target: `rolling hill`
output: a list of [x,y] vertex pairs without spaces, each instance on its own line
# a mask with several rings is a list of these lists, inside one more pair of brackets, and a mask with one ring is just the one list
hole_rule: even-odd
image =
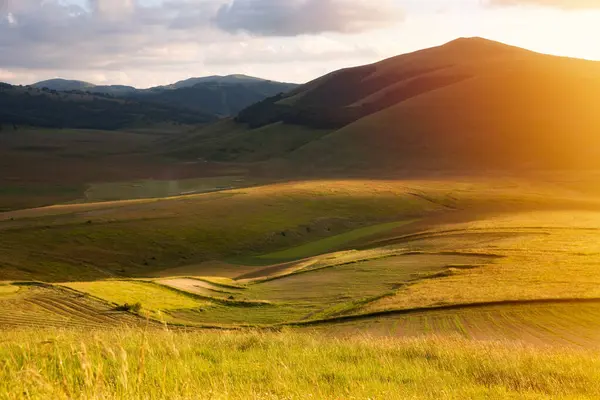
[[62,92],[45,88],[40,90],[33,87],[14,86],[6,84],[0,84],[0,126],[5,125],[19,126],[24,125],[41,127],[64,128],[101,129],[111,130],[140,125],[153,125],[163,123],[194,124],[213,122],[218,118],[214,114],[163,104],[139,101],[134,99],[123,99],[80,91]]
[[[347,172],[458,169],[473,171],[485,169],[592,168],[600,167],[600,114],[596,111],[600,100],[600,63],[545,55],[479,38],[462,38],[441,46],[395,57],[375,64],[338,71],[306,84],[288,93],[269,98],[242,111],[235,121],[247,127],[245,135],[238,135],[244,142],[251,138],[255,129],[278,124],[298,125],[311,129],[327,130],[328,134],[320,136],[291,151],[270,154],[272,158],[284,158],[291,169],[321,174],[327,171]],[[265,143],[286,134],[286,129],[277,129]],[[203,134],[196,134],[197,140],[203,140]]]
[[293,84],[276,82],[236,75],[234,76],[198,78],[194,78],[171,85],[143,90],[139,90],[129,93],[123,93],[124,97],[136,99],[142,101],[157,103],[211,113],[223,117],[236,115],[245,108],[266,98],[290,91],[299,85]]
[[118,85],[96,85],[92,83],[77,80],[55,79],[51,79],[32,84],[31,86],[38,89],[46,89],[58,91],[88,91],[92,93],[97,93],[117,95],[123,95],[134,92],[138,89],[130,86]]
[[[192,87],[198,84],[206,83],[234,84],[264,82],[270,82],[263,79],[241,74],[230,75],[222,76],[218,75],[202,77],[195,77],[179,81],[173,84],[164,86],[159,86],[152,89],[176,89]],[[289,84],[294,87],[299,85]]]
[[83,90],[87,90],[95,87],[96,85],[88,82],[75,80],[69,80],[57,78],[58,79],[51,79],[38,82],[31,85],[29,85],[40,90],[45,88],[51,90],[62,91]]
[[96,85],[88,82],[60,79],[53,79],[35,83],[31,86],[37,89],[44,89],[62,92],[87,92],[93,94],[130,99],[143,102],[162,104],[185,109],[197,111],[218,116],[230,116],[235,115],[247,107],[266,98],[290,91],[298,86],[297,84],[276,82],[239,74],[237,75],[198,77],[186,79],[170,85],[158,86],[147,89],[137,89],[131,86],[115,85]]

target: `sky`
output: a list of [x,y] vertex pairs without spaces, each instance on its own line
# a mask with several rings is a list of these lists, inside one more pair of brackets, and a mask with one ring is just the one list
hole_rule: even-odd
[[600,0],[0,0],[0,81],[16,84],[28,84],[46,79],[63,78],[82,80],[98,84],[120,84],[143,88],[171,83],[194,76],[244,74],[280,81],[303,83],[340,68],[370,63],[400,54],[438,45],[460,37],[478,36],[550,54],[600,60]]

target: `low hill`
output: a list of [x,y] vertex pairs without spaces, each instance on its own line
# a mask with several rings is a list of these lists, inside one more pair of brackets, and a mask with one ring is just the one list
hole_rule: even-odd
[[160,123],[197,124],[215,121],[217,117],[213,114],[167,105],[128,99],[119,99],[105,95],[93,94],[81,91],[61,92],[54,90],[0,84],[0,124],[18,126],[22,125],[61,128],[105,129],[110,130],[141,125],[150,125]]
[[97,86],[88,82],[75,80],[57,79],[51,79],[49,80],[42,81],[32,84],[31,86],[38,89],[45,89],[60,91],[83,90],[88,90]]
[[46,89],[58,91],[87,91],[93,93],[100,93],[107,94],[122,95],[136,91],[135,87],[120,85],[97,85],[84,81],[60,79],[51,79],[32,84],[31,86],[38,89]]
[[441,46],[395,57],[375,64],[338,71],[304,85],[289,93],[269,98],[242,111],[235,120],[253,129],[276,123],[294,124],[312,128],[329,129],[331,133],[311,142],[289,154],[282,155],[295,168],[309,169],[317,173],[334,170],[342,172],[371,170],[392,172],[404,169],[452,169],[595,168],[600,166],[600,116],[595,107],[600,101],[600,63],[545,55],[479,38],[459,39]]
[[290,91],[298,86],[297,84],[276,82],[239,74],[237,75],[198,77],[183,80],[170,85],[153,87],[149,89],[137,89],[131,86],[115,85],[96,85],[88,82],[60,79],[52,79],[36,83],[31,86],[37,89],[44,89],[62,92],[78,91],[130,99],[147,102],[165,104],[175,107],[188,109],[218,116],[231,116],[235,115],[245,108],[266,98]]
[[[189,87],[192,87],[198,84],[205,83],[235,84],[244,83],[270,82],[263,79],[249,76],[241,74],[236,74],[232,75],[220,76],[219,75],[203,77],[195,77],[184,80],[179,81],[173,84],[165,86],[160,86],[153,89],[161,88],[166,89],[177,89]],[[289,84],[293,86],[297,86],[298,85]]]
[[242,76],[234,76],[232,77],[217,77],[195,78],[168,86],[136,91],[129,93],[124,93],[123,96],[150,102],[159,103],[211,113],[220,116],[231,116],[236,115],[245,108],[266,98],[290,91],[299,85],[276,82]]

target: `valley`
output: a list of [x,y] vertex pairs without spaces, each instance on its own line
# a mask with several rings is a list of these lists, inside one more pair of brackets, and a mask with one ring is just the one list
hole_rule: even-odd
[[363,66],[337,71],[300,86],[238,75],[195,78],[145,90],[122,86],[98,86],[80,81],[50,80],[31,86],[1,86],[0,99],[15,109],[0,109],[0,363],[0,398],[132,398],[205,398],[382,398],[596,398],[600,344],[600,120],[595,106],[600,100],[600,63],[546,55],[473,37]]
[[[305,181],[159,199],[129,200],[57,206],[4,213],[0,222],[3,252],[1,278],[18,291],[8,291],[0,301],[16,303],[30,290],[19,280],[42,281],[58,294],[67,288],[114,309],[125,304],[140,304],[140,320],[197,328],[288,327],[346,336],[354,332],[393,337],[409,337],[432,334],[482,340],[517,340],[535,344],[595,347],[594,332],[598,332],[595,308],[600,302],[598,263],[600,200],[594,193],[579,193],[553,185],[517,180],[478,181],[467,184],[456,181]],[[6,324],[18,325],[22,319],[5,317]]]

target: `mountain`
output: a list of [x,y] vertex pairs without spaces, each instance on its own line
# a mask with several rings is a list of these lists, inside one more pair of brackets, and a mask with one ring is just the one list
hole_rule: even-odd
[[31,86],[38,89],[46,89],[58,91],[87,91],[93,93],[97,93],[117,95],[123,95],[134,92],[138,89],[130,86],[116,85],[97,85],[87,82],[75,80],[57,79],[51,79],[32,84]]
[[230,75],[226,76],[213,76],[187,79],[167,86],[159,86],[148,89],[138,89],[129,86],[115,85],[101,86],[86,82],[61,79],[54,79],[36,83],[31,86],[40,89],[46,89],[64,92],[77,91],[87,92],[131,99],[139,101],[166,104],[170,106],[212,114],[219,117],[235,115],[243,109],[266,98],[295,89],[299,85],[295,84],[276,82],[243,75]]
[[290,91],[299,85],[275,82],[254,78],[233,76],[226,77],[192,78],[202,81],[190,86],[181,84],[179,88],[167,89],[160,87],[128,94],[125,96],[146,101],[166,104],[210,113],[220,116],[230,116],[235,115],[247,107],[266,98]]
[[[152,89],[176,89],[190,87],[203,83],[233,84],[253,83],[260,82],[270,82],[263,79],[240,74],[236,74],[232,75],[222,76],[195,77],[180,81],[170,85],[156,87]],[[288,84],[294,87],[299,85],[292,84]]]
[[58,128],[117,129],[141,125],[145,126],[160,123],[198,124],[216,121],[217,117],[213,114],[196,111],[164,104],[158,104],[79,91],[62,92],[45,88],[39,89],[29,86],[14,86],[7,84],[0,84],[0,127],[4,124],[36,126]]
[[93,84],[88,82],[75,80],[57,79],[52,79],[48,80],[42,81],[32,84],[31,86],[38,89],[45,89],[60,91],[68,91],[79,90],[83,91],[91,89],[97,86]]
[[[479,38],[462,38],[441,46],[395,57],[375,64],[338,71],[301,86],[291,92],[269,98],[242,111],[235,121],[246,129],[238,132],[235,143],[228,139],[227,146],[241,149],[231,160],[243,159],[260,149],[261,143],[250,147],[253,132],[273,126],[297,126],[328,131],[287,152],[275,152],[269,157],[284,159],[290,170],[319,173],[336,171],[343,172],[429,170],[459,169],[477,171],[493,169],[600,168],[600,62],[545,55]],[[187,148],[211,136],[200,131],[189,137]],[[272,136],[264,138],[264,142],[280,140],[287,130],[271,128]],[[213,137],[211,143],[214,148],[220,148]]]

